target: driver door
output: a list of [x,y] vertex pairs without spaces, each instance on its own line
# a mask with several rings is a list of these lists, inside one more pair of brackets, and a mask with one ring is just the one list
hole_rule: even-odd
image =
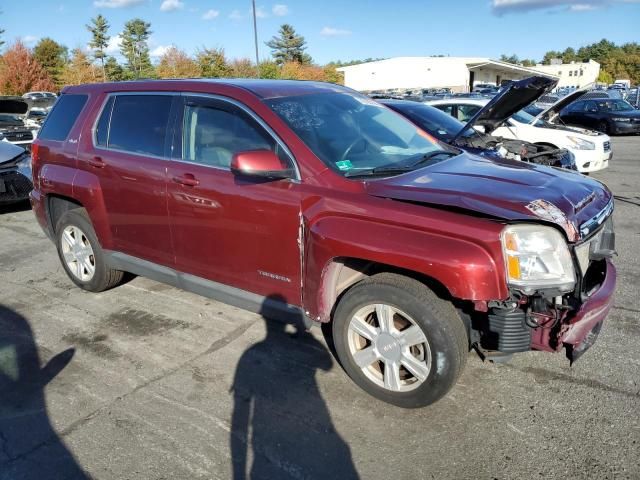
[[244,178],[233,174],[229,167],[233,154],[243,151],[267,149],[273,151],[288,162],[293,162],[280,143],[255,117],[242,108],[225,100],[204,96],[184,96],[174,129],[173,152],[168,171],[168,208],[175,254],[176,268],[180,271],[262,295],[281,294],[289,304],[300,305],[300,251],[298,243],[300,200],[300,183],[291,179],[272,180]]

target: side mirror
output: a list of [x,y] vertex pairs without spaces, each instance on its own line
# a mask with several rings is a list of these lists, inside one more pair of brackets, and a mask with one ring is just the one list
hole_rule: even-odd
[[231,171],[236,175],[264,178],[267,179],[280,179],[291,178],[294,174],[293,170],[283,163],[283,162],[273,151],[267,150],[250,150],[239,152],[233,155],[230,165]]

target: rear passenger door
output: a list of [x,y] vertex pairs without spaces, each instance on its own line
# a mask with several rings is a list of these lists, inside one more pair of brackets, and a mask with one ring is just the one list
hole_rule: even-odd
[[230,172],[230,162],[235,153],[250,150],[272,150],[287,162],[293,162],[285,148],[257,118],[239,105],[221,98],[185,95],[182,107],[176,117],[173,152],[168,175],[169,209],[177,270],[263,295],[279,294],[290,304],[300,305],[300,256],[299,239],[300,183],[288,179],[272,180],[242,178]]
[[98,179],[111,232],[114,249],[133,256],[168,266],[173,266],[173,254],[167,210],[167,188],[166,184],[170,139],[168,128],[174,94],[110,93],[104,99],[90,138],[85,138],[78,159],[78,167]]

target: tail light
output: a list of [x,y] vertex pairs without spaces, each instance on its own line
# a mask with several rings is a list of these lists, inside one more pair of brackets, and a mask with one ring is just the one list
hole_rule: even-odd
[[[32,143],[31,148],[31,159],[32,181],[36,188],[40,189],[39,169],[37,168],[38,164],[39,159],[38,155],[39,151],[39,146],[37,141]],[[36,168],[38,171],[36,173]]]

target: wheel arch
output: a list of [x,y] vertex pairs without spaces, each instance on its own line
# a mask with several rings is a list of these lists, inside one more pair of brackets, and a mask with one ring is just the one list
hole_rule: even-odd
[[349,289],[363,280],[380,273],[392,273],[416,280],[428,287],[439,297],[449,301],[453,299],[451,293],[446,286],[435,278],[424,273],[377,261],[354,257],[333,257],[327,264],[323,270],[320,286],[315,301],[318,311],[315,320],[325,323],[330,321],[334,310],[340,299]]

